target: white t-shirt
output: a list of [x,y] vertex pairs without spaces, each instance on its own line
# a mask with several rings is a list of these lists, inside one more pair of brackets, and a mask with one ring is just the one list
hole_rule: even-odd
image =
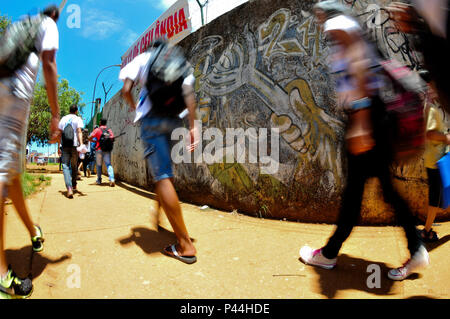
[[71,124],[74,131],[74,144],[73,146],[77,147],[78,145],[78,139],[77,130],[78,128],[82,129],[84,128],[84,124],[81,118],[73,114],[69,114],[65,116],[60,120],[58,128],[62,131],[63,131],[67,124],[71,121]]
[[15,75],[12,79],[13,94],[22,99],[29,101],[32,99],[37,75],[39,68],[39,57],[43,51],[59,50],[59,34],[57,26],[54,20],[46,16],[43,20],[38,34],[36,40],[35,44],[38,54],[32,53],[23,67],[16,71]]
[[[141,89],[140,93],[139,100],[136,107],[136,115],[134,120],[134,124],[135,123],[146,115],[151,109],[152,104],[148,96],[148,92],[145,85],[148,75],[148,63],[150,59],[152,52],[146,52],[139,55],[122,69],[119,75],[119,79],[122,81],[129,79],[137,83]],[[193,86],[195,81],[195,77],[191,73],[184,81],[182,86],[184,94],[185,93],[193,91]],[[184,112],[180,113],[184,115]]]

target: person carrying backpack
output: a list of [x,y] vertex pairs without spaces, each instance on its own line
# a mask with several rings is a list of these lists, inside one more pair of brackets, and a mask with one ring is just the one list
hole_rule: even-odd
[[346,110],[349,118],[345,133],[347,153],[347,183],[344,190],[336,230],[329,239],[326,245],[319,249],[315,249],[305,246],[300,249],[300,258],[306,264],[317,266],[326,269],[331,269],[335,267],[338,255],[343,243],[350,235],[359,218],[363,196],[365,183],[370,177],[378,177],[383,191],[384,200],[392,206],[399,223],[403,228],[406,236],[411,257],[403,266],[389,271],[387,276],[393,280],[403,280],[418,269],[429,265],[429,255],[418,234],[416,227],[416,221],[406,202],[394,188],[391,179],[390,166],[395,157],[395,153],[390,142],[389,130],[385,123],[387,116],[387,107],[380,97],[380,90],[383,86],[383,82],[373,70],[377,67],[378,62],[374,59],[375,53],[363,36],[362,30],[358,22],[347,12],[346,8],[336,1],[324,1],[316,4],[313,9],[318,23],[323,26],[324,32],[333,42],[331,59],[330,63],[332,71],[336,77],[336,89],[338,97],[338,104]]
[[58,125],[60,114],[60,110],[57,97],[57,73],[55,55],[59,47],[59,37],[57,23],[59,16],[59,9],[55,6],[50,6],[44,10],[42,14],[15,23],[8,28],[5,34],[0,37],[0,166],[0,298],[25,298],[31,295],[33,286],[30,278],[22,279],[15,274],[6,259],[4,237],[5,219],[4,202],[6,197],[10,198],[30,235],[33,252],[39,252],[43,250],[43,234],[41,228],[33,223],[23,196],[21,177],[23,167],[21,158],[24,154],[29,113],[39,66],[39,61],[42,61],[43,75],[45,79],[48,98],[51,110],[50,135],[49,143],[56,143],[59,137]]
[[[136,110],[135,122],[141,121],[141,137],[144,148],[144,155],[155,184],[155,191],[158,196],[158,200],[165,212],[179,242],[168,246],[162,252],[167,255],[188,264],[196,263],[196,251],[185,225],[177,194],[172,181],[174,176],[172,168],[171,151],[171,134],[174,129],[183,126],[179,114],[187,108],[189,112],[190,138],[191,144],[189,148],[193,150],[198,143],[198,135],[194,125],[196,104],[193,85],[195,78],[189,71],[188,64],[178,47],[169,45],[166,41],[156,40],[148,51],[138,56],[121,71],[119,78],[124,84],[121,92],[131,108]],[[137,106],[131,92],[135,83],[141,87],[139,102]]]
[[102,118],[100,122],[100,127],[96,128],[91,134],[88,138],[92,143],[95,139],[96,143],[95,151],[96,153],[97,175],[97,179],[96,183],[100,185],[102,181],[102,164],[104,160],[107,170],[111,187],[115,186],[114,170],[111,164],[111,153],[113,149],[114,135],[111,129],[106,126],[107,120]]
[[67,198],[73,198],[73,194],[74,190],[77,190],[78,164],[78,154],[77,147],[83,144],[82,131],[84,124],[82,120],[78,115],[78,105],[72,105],[69,110],[70,113],[62,118],[59,124],[59,128],[61,132],[62,160],[63,172],[65,183],[67,190]]

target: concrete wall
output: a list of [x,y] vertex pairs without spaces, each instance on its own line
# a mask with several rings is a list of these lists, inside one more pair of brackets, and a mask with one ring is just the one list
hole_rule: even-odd
[[[344,115],[336,108],[333,79],[329,74],[326,60],[329,51],[311,16],[313,1],[275,0],[258,0],[249,2],[220,17],[191,35],[180,43],[193,66],[196,79],[195,88],[198,104],[198,117],[202,123],[204,132],[209,128],[218,128],[226,135],[226,128],[278,128],[280,133],[279,144],[279,171],[274,174],[263,174],[263,164],[237,163],[196,163],[175,165],[177,189],[182,200],[229,210],[235,209],[251,215],[270,218],[283,218],[311,222],[335,222],[346,177],[343,146]],[[132,123],[134,113],[129,111],[123,100],[117,95],[105,106],[104,113],[116,134],[123,131],[128,133],[116,143],[112,161],[118,178],[143,187],[149,186],[139,138],[139,126]],[[382,51],[409,65],[417,66],[420,60],[410,48],[408,38],[396,31],[382,7],[391,1],[354,0],[345,2],[372,31]],[[422,159],[408,166],[395,167],[395,183],[417,214],[424,215],[427,202],[426,176]],[[383,201],[377,179],[367,183],[363,203],[361,224],[394,223],[393,212]],[[210,143],[204,140],[203,147]]]

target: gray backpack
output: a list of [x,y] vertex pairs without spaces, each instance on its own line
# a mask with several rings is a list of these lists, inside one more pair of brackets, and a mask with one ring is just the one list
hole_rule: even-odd
[[0,78],[4,78],[11,77],[15,72],[17,70],[25,64],[30,54],[37,51],[35,44],[44,15],[40,14],[35,16],[29,16],[26,18],[10,25],[4,34],[0,38]]

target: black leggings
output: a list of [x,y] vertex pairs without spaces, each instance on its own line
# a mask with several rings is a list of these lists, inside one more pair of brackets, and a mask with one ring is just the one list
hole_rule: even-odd
[[348,178],[346,187],[343,194],[343,200],[337,224],[337,228],[322,251],[324,256],[331,259],[336,258],[343,243],[349,236],[353,228],[357,223],[359,218],[365,183],[368,178],[377,176],[380,181],[383,192],[385,202],[389,203],[394,209],[398,223],[403,227],[408,241],[408,248],[412,256],[420,248],[421,242],[416,229],[416,219],[411,212],[407,204],[394,188],[392,184],[389,166],[390,160],[386,158],[385,153],[376,148],[364,154],[356,156],[348,154]]

